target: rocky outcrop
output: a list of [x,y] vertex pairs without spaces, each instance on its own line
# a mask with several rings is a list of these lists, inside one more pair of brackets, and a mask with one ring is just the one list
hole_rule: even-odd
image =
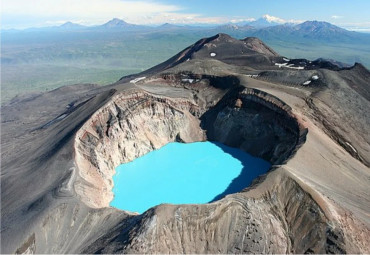
[[280,164],[289,158],[294,152],[305,140],[307,130],[298,123],[291,111],[291,108],[279,99],[257,89],[242,89],[241,91],[235,90],[231,91],[212,109],[201,117],[206,128],[209,139],[218,141],[230,146],[239,148],[255,156],[263,158],[269,161],[273,164]]
[[255,37],[248,37],[244,39],[241,41],[245,42],[246,46],[253,51],[261,53],[267,56],[272,56],[276,57],[280,55],[279,54],[269,47],[259,39]]

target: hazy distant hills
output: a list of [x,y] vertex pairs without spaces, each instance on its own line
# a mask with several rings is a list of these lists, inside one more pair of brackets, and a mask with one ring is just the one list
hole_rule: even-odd
[[76,23],[68,22],[67,22],[65,23],[60,26],[59,27],[59,28],[66,29],[83,29],[87,27]]
[[[74,43],[83,42],[77,52],[84,52],[83,44],[100,45],[104,41],[116,44],[128,37],[139,40],[140,45],[145,44],[154,38],[159,41],[167,41],[179,46],[180,51],[184,45],[197,38],[209,36],[219,33],[225,33],[237,38],[256,37],[266,42],[278,50],[281,54],[291,57],[303,56],[307,58],[315,59],[321,57],[335,59],[347,63],[361,62],[368,66],[370,65],[370,34],[349,31],[329,23],[320,21],[308,21],[298,24],[287,23],[281,24],[282,20],[265,14],[262,18],[249,22],[232,23],[214,26],[188,25],[182,25],[166,23],[159,26],[149,26],[132,24],[120,19],[115,18],[101,25],[93,26],[85,26],[70,22],[57,26],[19,30],[2,30],[2,36],[1,41],[4,45],[37,43],[42,44],[55,42]],[[3,56],[1,60],[3,64],[9,62],[14,56],[8,58]],[[67,55],[74,55],[76,51],[70,50],[74,52]],[[91,43],[85,40],[92,40]]]
[[200,38],[209,37],[219,33],[228,34],[235,38],[257,37],[276,50],[279,54],[288,58],[305,58],[311,60],[315,60],[319,58],[330,59],[334,62],[339,61],[352,66],[355,62],[361,63],[370,69],[370,34],[349,31],[326,22],[314,21],[307,21],[300,24],[281,24],[281,21],[267,16],[252,22],[247,21],[213,26],[195,25],[164,24],[159,26],[147,26],[132,24],[116,18],[98,26],[85,26],[70,22],[58,26],[20,30],[1,30],[1,56],[2,78],[1,82],[2,98],[8,99],[17,94],[53,88],[68,84],[91,82],[99,84],[108,84],[114,82],[124,75],[140,72],[166,60]]
[[136,27],[136,25],[128,23],[124,21],[117,18],[114,18],[101,26],[101,27],[110,28],[121,28]]
[[128,23],[123,20],[116,18],[113,19],[102,25],[94,27],[90,27],[93,29],[115,29],[132,30],[137,30],[150,29],[150,27],[141,25],[139,25]]
[[233,24],[233,23],[216,26],[205,26],[179,25],[167,23],[159,26],[151,26],[139,25],[128,23],[121,19],[115,18],[102,25],[96,26],[85,26],[69,22],[57,27],[39,28],[34,28],[31,30],[43,30],[56,31],[61,29],[64,31],[68,30],[73,31],[79,30],[80,31],[86,30],[91,31],[97,30],[117,31],[128,31],[132,32],[139,31],[155,32],[162,31],[168,31],[197,30],[229,33],[235,36],[243,37],[252,36],[260,38],[267,41],[272,39],[297,41],[298,40],[315,40],[329,42],[345,42],[347,43],[363,41],[369,42],[370,38],[370,34],[366,34],[347,30],[326,22],[318,21],[308,21],[298,24],[287,23],[283,24],[270,20],[265,17],[255,20],[257,21],[239,23]]
[[281,25],[281,23],[275,21],[270,19],[268,15],[264,15],[264,16],[254,21],[250,22],[244,25],[248,25],[257,28],[269,27],[272,26]]
[[75,30],[73,29],[90,30],[99,29],[103,28],[110,29],[135,29],[142,30],[140,29],[169,28],[196,28],[211,29],[217,27],[228,27],[235,30],[237,29],[246,30],[263,30],[267,28],[270,30],[281,30],[282,27],[287,28],[291,28],[292,31],[297,30],[309,32],[314,32],[320,30],[329,30],[339,32],[348,31],[344,29],[331,24],[327,22],[317,21],[307,21],[300,24],[286,23],[277,22],[273,20],[270,20],[266,15],[254,21],[249,22],[245,21],[236,23],[232,23],[217,25],[182,25],[166,23],[162,25],[156,26],[139,25],[135,24],[129,23],[121,19],[115,18],[101,25],[91,26],[86,26],[75,23],[69,21],[59,26],[44,27],[36,28],[30,28],[22,30],[12,29],[2,29],[2,31],[16,31],[39,30],[50,30],[59,28],[68,29]]
[[370,35],[346,30],[344,29],[326,22],[312,21],[307,21],[305,22],[294,26],[288,25],[281,25],[268,27],[256,30],[252,32],[253,35],[262,39],[273,39],[290,40],[297,41],[298,39],[311,40],[316,40],[330,42],[336,41],[337,42],[347,42],[359,40],[366,40],[369,42]]
[[229,33],[234,36],[241,37],[253,36],[258,37],[264,40],[288,40],[292,41],[303,40],[315,40],[329,42],[344,42],[349,43],[361,41],[369,42],[370,34],[366,34],[347,30],[326,22],[318,21],[308,21],[298,24],[287,23],[283,24],[274,20],[270,16],[266,15],[263,17],[251,22],[247,22],[233,23],[215,26],[203,26],[181,25],[171,24],[167,23],[159,26],[151,26],[139,25],[128,23],[121,19],[115,18],[101,25],[95,26],[85,26],[71,22],[67,22],[60,26],[47,27],[41,28],[33,28],[22,30],[2,30],[2,32],[31,31],[78,31],[107,31],[111,32],[118,31],[122,32],[127,31],[133,32],[138,31],[156,32],[163,31],[171,31],[194,30],[208,32],[220,32]]
[[300,24],[293,25],[293,24],[272,25],[259,28],[250,25],[252,24],[239,26],[234,24],[229,24],[217,27],[223,32],[231,34],[235,32],[245,36],[253,36],[267,41],[274,39],[284,41],[284,40],[295,41],[299,40],[304,41],[312,40],[328,42],[355,42],[364,41],[369,42],[370,34],[366,34],[347,30],[331,24],[327,22],[313,21],[307,21]]

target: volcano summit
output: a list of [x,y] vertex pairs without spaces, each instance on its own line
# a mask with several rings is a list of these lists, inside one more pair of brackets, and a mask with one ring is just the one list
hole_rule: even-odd
[[[67,86],[39,95],[16,100],[2,107],[1,253],[283,253],[369,253],[370,219],[370,136],[368,128],[370,124],[370,72],[359,63],[346,69],[324,60],[288,59],[280,55],[257,38],[235,39],[223,33],[200,40],[166,61],[139,74],[124,77],[115,83],[104,87],[89,85]],[[140,215],[108,206],[113,198],[113,176],[118,165],[129,162],[174,141],[184,143],[212,141],[243,150],[272,164],[270,171],[254,180],[251,186],[210,203],[177,205],[162,204],[149,209]]]

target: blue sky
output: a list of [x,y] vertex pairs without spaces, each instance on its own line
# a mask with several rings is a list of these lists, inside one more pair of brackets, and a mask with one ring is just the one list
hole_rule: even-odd
[[216,24],[256,19],[264,15],[268,14],[270,18],[282,22],[286,21],[297,22],[308,20],[323,20],[344,27],[354,29],[370,29],[370,0],[280,0],[170,0],[132,0],[128,1],[124,0],[1,0],[1,28],[24,28],[57,25],[69,21],[87,25],[101,24],[115,17],[120,18],[132,23],[141,24],[161,24],[165,23],[190,24],[204,23],[211,24]]
[[185,1],[175,0],[162,0],[161,3],[172,4],[183,7],[183,12],[194,12],[199,9],[205,16],[216,16],[223,15],[230,16],[234,15],[243,16],[261,16],[267,13],[277,16],[282,16],[288,19],[325,19],[329,18],[333,15],[342,16],[353,19],[361,19],[370,20],[370,0],[311,0],[307,1],[301,0],[230,0],[189,0]]

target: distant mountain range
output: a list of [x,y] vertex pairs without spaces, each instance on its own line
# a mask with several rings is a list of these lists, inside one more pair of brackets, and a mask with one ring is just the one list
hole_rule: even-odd
[[100,26],[96,26],[95,28],[112,29],[126,29],[131,30],[149,28],[148,26],[139,25],[128,23],[123,20],[116,18],[115,18]]
[[[306,21],[300,24],[286,23],[282,20],[265,14],[262,18],[249,22],[232,23],[214,26],[179,25],[166,23],[159,26],[152,26],[140,25],[128,23],[121,19],[115,18],[101,25],[95,26],[85,26],[71,22],[67,22],[60,26],[27,29],[22,31],[95,31],[121,32],[124,31],[130,32],[141,31],[150,32],[187,31],[192,30],[197,31],[217,33],[227,33],[233,36],[241,38],[253,36],[268,41],[275,40],[296,42],[313,40],[326,42],[355,43],[370,43],[370,34],[366,34],[347,30],[326,22],[318,21]],[[2,30],[2,32],[10,31],[11,32],[20,30]]]
[[370,42],[370,34],[366,34],[347,30],[326,22],[316,21],[307,21],[300,24],[284,24],[276,25],[276,24],[269,26],[257,28],[251,25],[251,24],[239,26],[235,24],[229,24],[217,27],[217,29],[225,33],[238,34],[242,37],[250,36],[257,37],[263,40],[298,41],[303,41],[311,40],[329,42],[342,42],[349,43],[354,42],[358,43],[363,42]]
[[[227,24],[225,26],[249,27],[258,28],[263,28],[273,26],[280,25],[285,22],[278,22],[274,19],[277,19],[268,15],[264,15],[264,16],[254,21],[247,22],[243,22]],[[125,22],[126,21],[116,18],[114,18],[106,23],[95,27],[114,28],[140,28],[138,29],[147,28],[152,28],[153,26],[138,25]],[[171,28],[171,29],[175,28],[179,28],[200,27],[196,25],[182,25],[166,23],[157,27],[162,28],[167,28],[165,29]],[[214,27],[211,25],[207,25],[209,26],[203,26],[203,28],[207,28]],[[69,23],[71,22],[66,22]]]
[[[40,30],[60,28],[67,29],[91,29],[102,28],[117,29],[138,28],[136,29],[149,28],[159,27],[168,28],[168,27],[175,28],[173,27],[180,28],[198,27],[208,28],[222,26],[229,26],[235,28],[244,28],[246,27],[258,29],[282,25],[287,26],[293,26],[297,24],[286,22],[281,19],[267,15],[265,15],[257,20],[251,21],[245,21],[220,25],[183,25],[166,23],[162,25],[156,26],[140,25],[129,23],[121,19],[115,18],[101,25],[91,26],[85,26],[80,24],[74,23],[69,21],[59,26],[55,26],[35,28],[28,28],[23,30]],[[17,29],[2,29],[2,31],[20,31]],[[318,24],[322,23],[330,24],[325,22],[314,21]]]
[[354,40],[368,40],[370,37],[369,35],[347,30],[331,24],[326,22],[314,21],[306,21],[306,22],[292,26],[292,25],[283,24],[283,25],[272,26],[259,29],[252,32],[253,35],[262,39],[270,38],[268,39],[280,39],[284,38],[284,40],[291,39],[295,41],[300,38],[303,39],[311,39],[328,42],[348,42]]
[[65,29],[80,29],[85,28],[87,27],[79,24],[78,24],[70,22],[67,22],[58,27]]
[[273,17],[269,15],[264,15],[264,16],[254,21],[248,23],[247,25],[252,26],[258,28],[268,27],[273,26],[280,25],[284,23],[287,23],[283,20],[275,17]]

